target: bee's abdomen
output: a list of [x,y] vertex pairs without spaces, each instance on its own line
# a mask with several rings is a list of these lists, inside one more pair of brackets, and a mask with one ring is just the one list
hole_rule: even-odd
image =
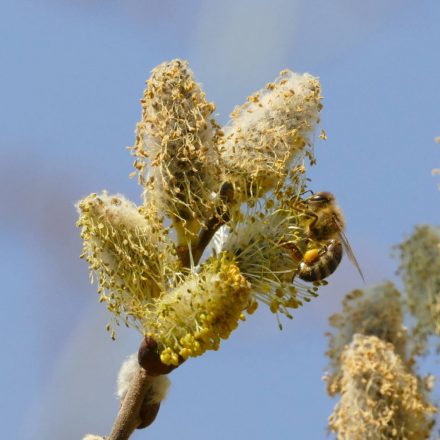
[[331,239],[326,244],[326,250],[324,254],[319,257],[316,261],[310,264],[303,262],[300,265],[300,269],[298,275],[302,280],[311,282],[323,280],[333,273],[339,265],[342,259],[343,251],[342,243],[336,239]]

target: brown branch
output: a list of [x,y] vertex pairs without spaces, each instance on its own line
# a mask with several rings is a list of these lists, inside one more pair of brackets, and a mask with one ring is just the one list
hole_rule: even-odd
[[[111,433],[107,440],[127,440],[135,429],[142,429],[150,425],[155,419],[159,410],[160,404],[155,395],[155,388],[152,383],[158,376],[168,374],[177,367],[174,365],[166,365],[161,362],[157,343],[151,338],[146,337],[142,342],[138,354],[138,360],[139,366],[138,370],[132,379],[127,392],[123,400]],[[184,363],[183,358],[180,363]]]
[[109,437],[108,440],[128,440],[133,431],[141,425],[142,419],[140,415],[142,404],[146,398],[150,388],[151,378],[142,367],[139,369],[131,381],[126,395],[123,401]]

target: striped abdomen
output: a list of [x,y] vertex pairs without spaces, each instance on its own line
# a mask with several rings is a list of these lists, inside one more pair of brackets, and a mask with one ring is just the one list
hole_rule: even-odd
[[311,282],[323,280],[333,273],[339,265],[342,259],[343,251],[342,243],[336,239],[331,239],[325,243],[325,251],[317,260],[312,263],[301,262],[298,275],[302,280]]

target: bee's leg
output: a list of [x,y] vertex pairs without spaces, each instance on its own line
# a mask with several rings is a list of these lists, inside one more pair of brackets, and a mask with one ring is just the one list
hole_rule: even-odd
[[303,213],[308,217],[312,218],[312,220],[309,226],[309,227],[313,227],[318,220],[319,216],[306,207],[295,207],[294,209],[299,212],[302,213]]
[[297,261],[302,261],[303,257],[303,253],[298,246],[298,245],[292,242],[285,242],[282,246],[289,250],[293,258]]
[[319,219],[318,215],[317,215],[309,210],[306,213],[308,216],[312,218],[312,220],[309,226],[309,228],[313,228],[318,220]]
[[319,255],[320,257],[327,253],[328,249],[328,247],[325,243],[319,250]]

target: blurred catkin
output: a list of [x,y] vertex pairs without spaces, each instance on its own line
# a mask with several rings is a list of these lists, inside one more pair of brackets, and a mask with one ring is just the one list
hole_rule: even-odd
[[395,353],[393,345],[385,342],[375,336],[356,334],[350,344],[346,346],[341,356],[341,398],[329,420],[329,428],[337,434],[338,440],[387,440],[391,439],[408,440],[421,440],[429,438],[433,424],[432,415],[437,409],[426,400],[424,391],[420,386],[418,379],[407,367],[398,354]]
[[[426,354],[428,338],[434,335],[440,338],[440,229],[426,225],[416,226],[414,233],[406,240],[397,247],[400,263],[399,272],[403,279],[405,290],[405,300],[409,310],[415,321],[411,337],[412,350],[414,354]],[[440,339],[436,346],[440,351]]]
[[336,433],[338,440],[378,440],[393,439],[420,440],[429,438],[433,422],[432,414],[438,410],[428,401],[431,377],[421,378],[414,371],[414,359],[408,352],[408,336],[403,323],[403,316],[400,293],[392,283],[388,282],[361,290],[355,290],[347,295],[343,302],[343,311],[330,317],[330,323],[334,329],[329,335],[329,349],[326,353],[330,360],[329,371],[325,377],[328,393],[332,396],[340,394],[340,399],[329,419],[329,429]]
[[358,289],[347,294],[343,301],[343,312],[330,316],[329,321],[334,330],[328,334],[329,340],[329,348],[326,354],[330,361],[325,379],[327,384],[328,394],[333,395],[341,391],[341,369],[340,358],[345,346],[351,342],[355,334],[361,334],[367,336],[375,336],[386,342],[393,344],[395,352],[404,360],[407,356],[406,349],[407,337],[403,322],[400,293],[391,282],[381,284],[362,290]]

